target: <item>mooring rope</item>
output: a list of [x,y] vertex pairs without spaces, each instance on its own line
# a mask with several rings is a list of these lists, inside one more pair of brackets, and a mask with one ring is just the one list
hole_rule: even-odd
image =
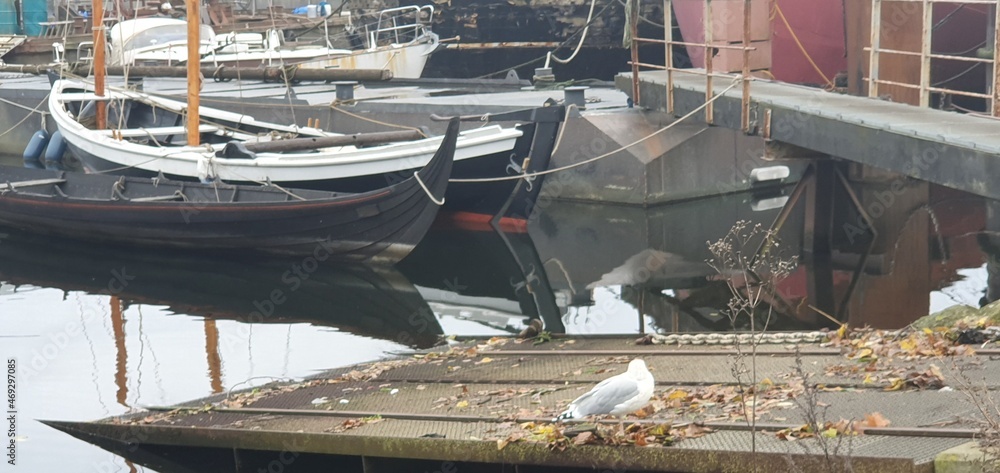
[[444,195],[441,199],[437,199],[428,188],[422,180],[418,171],[413,176],[417,182],[427,195],[430,200],[438,206],[443,206],[445,202],[445,198]]
[[[29,109],[25,106],[18,104],[2,99],[1,100],[21,108],[23,108],[35,113],[39,113],[43,121],[42,126],[44,129],[44,119],[45,115],[51,112],[40,111],[39,108],[46,104],[49,94],[46,95],[35,109]],[[0,134],[0,138],[19,128],[24,123],[33,116],[33,113],[28,113],[18,122]]]
[[579,162],[556,168],[539,171],[532,173],[525,173],[509,176],[505,176],[489,178],[466,178],[450,179],[449,182],[456,183],[496,182],[523,179],[546,175],[586,165],[598,161],[642,143],[651,138],[672,128],[698,113],[723,96],[738,85],[742,79],[741,75],[733,79],[733,83],[703,104],[666,126],[644,137],[616,149],[595,157]]

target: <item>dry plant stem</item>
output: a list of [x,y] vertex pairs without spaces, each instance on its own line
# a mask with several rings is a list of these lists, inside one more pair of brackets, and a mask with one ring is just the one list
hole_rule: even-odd
[[[757,363],[758,348],[768,328],[774,313],[773,303],[768,303],[762,327],[758,327],[756,314],[761,302],[778,300],[776,288],[777,282],[786,276],[794,266],[794,260],[782,260],[778,251],[780,244],[773,230],[764,230],[759,224],[750,228],[746,221],[738,221],[724,237],[716,242],[709,242],[709,248],[714,257],[707,263],[721,275],[728,276],[727,286],[732,294],[726,310],[734,332],[739,330],[741,317],[747,316],[750,333],[749,368],[746,359],[748,355],[741,343],[736,343],[732,372],[741,396],[742,414],[751,434],[751,451],[753,459],[753,471],[758,471],[756,456],[757,398],[759,394]],[[747,254],[746,249],[765,248],[760,254]],[[764,245],[753,245],[754,240],[764,239]],[[733,277],[739,278],[740,285]]]
[[980,386],[975,386],[967,373],[968,365],[960,364],[953,360],[953,366],[958,374],[956,378],[959,389],[973,404],[982,417],[977,423],[980,425],[981,433],[979,444],[984,454],[982,470],[986,472],[1000,472],[1000,408],[993,397],[985,379]]
[[[819,445],[827,472],[832,473],[853,471],[851,460],[851,454],[853,437],[849,435],[838,435],[833,438],[822,435],[824,429],[827,424],[827,414],[828,406],[820,402],[819,397],[820,391],[817,384],[811,381],[812,373],[807,372],[803,365],[803,359],[797,347],[795,357],[795,368],[794,375],[802,381],[803,391],[801,395],[793,400],[802,411],[807,424],[816,435],[813,437]],[[845,438],[847,443],[846,448],[846,454],[840,454]],[[808,446],[804,443],[798,444],[808,451]]]

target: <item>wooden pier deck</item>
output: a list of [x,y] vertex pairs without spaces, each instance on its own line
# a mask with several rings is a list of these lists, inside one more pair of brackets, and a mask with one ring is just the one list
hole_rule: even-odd
[[[1000,198],[1000,185],[994,177],[1000,175],[1000,120],[984,117],[919,107],[872,98],[846,95],[792,84],[756,79],[750,85],[751,118],[755,133],[767,137],[772,145],[792,145],[819,155],[827,155],[867,165],[994,199]],[[706,82],[703,76],[674,73],[674,115],[681,116],[704,104]],[[645,107],[665,112],[667,106],[667,75],[665,71],[639,72],[641,104]],[[737,85],[714,102],[714,125],[741,130],[742,86]],[[624,73],[615,78],[617,87],[631,96],[632,73]],[[713,79],[713,91],[723,91],[734,83],[732,79],[718,77]],[[703,114],[696,119],[704,122]]]
[[[448,347],[333,371],[302,382],[278,384],[186,403],[187,410],[155,410],[94,422],[48,422],[54,427],[140,463],[173,471],[339,471],[378,472],[401,471],[752,471],[753,465],[765,471],[841,471],[848,460],[854,472],[934,472],[933,460],[941,453],[967,443],[980,432],[979,411],[964,383],[996,390],[1000,385],[1000,362],[992,349],[954,357],[955,345],[940,342],[943,336],[919,332],[907,337],[869,337],[840,343],[838,347],[780,344],[760,345],[756,362],[758,429],[754,454],[733,372],[735,350],[730,345],[636,345],[635,337],[558,339],[539,344],[504,339],[469,341]],[[656,379],[656,393],[651,405],[626,435],[612,433],[618,426],[610,419],[596,431],[601,436],[573,434],[589,427],[579,424],[553,425],[551,419],[565,404],[608,376],[622,372],[631,358],[643,357]],[[811,412],[835,429],[821,439],[837,449],[827,460],[820,438],[794,438]],[[863,435],[845,434],[843,419],[858,420],[868,428]],[[800,377],[805,372],[821,387],[807,391]]]

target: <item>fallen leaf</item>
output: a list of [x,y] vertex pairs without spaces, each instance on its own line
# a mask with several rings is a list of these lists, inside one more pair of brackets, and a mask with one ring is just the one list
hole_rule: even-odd
[[878,412],[873,412],[875,413],[866,414],[864,424],[867,427],[873,427],[878,428],[885,427],[889,426],[891,422]]
[[588,432],[583,432],[579,434],[574,438],[573,443],[576,445],[583,445],[588,443],[592,443],[595,440],[593,432],[586,431]]
[[686,391],[680,389],[676,389],[670,393],[667,397],[668,400],[672,400],[685,399],[689,397],[689,393]]

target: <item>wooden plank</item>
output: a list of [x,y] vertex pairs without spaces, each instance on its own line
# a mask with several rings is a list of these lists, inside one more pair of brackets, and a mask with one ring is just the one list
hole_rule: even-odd
[[424,137],[422,133],[415,130],[411,131],[378,132],[326,137],[310,137],[258,142],[254,143],[245,143],[246,150],[253,152],[280,152],[309,150],[332,147],[373,145],[418,140]]
[[172,194],[172,195],[149,197],[137,198],[130,198],[129,201],[134,202],[160,202],[180,200],[184,197],[179,194]]

